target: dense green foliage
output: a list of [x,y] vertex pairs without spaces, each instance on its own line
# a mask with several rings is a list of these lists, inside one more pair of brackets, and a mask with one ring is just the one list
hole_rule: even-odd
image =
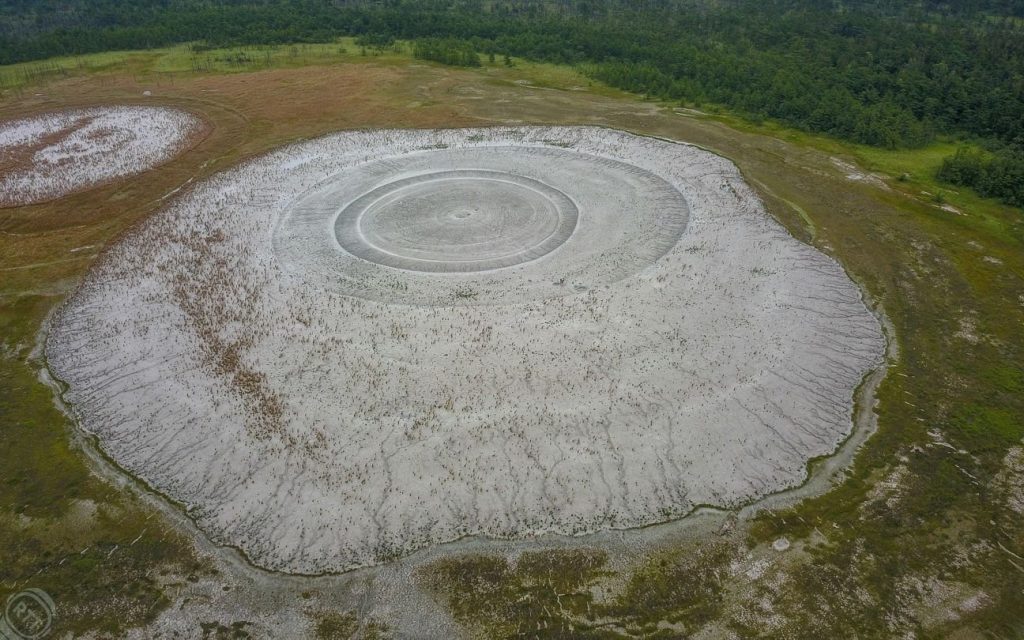
[[960,149],[956,154],[945,159],[939,173],[939,178],[953,184],[971,187],[984,196],[995,197],[1010,205],[1024,207],[1024,151],[1018,149],[1014,152],[1008,149],[992,154],[970,149]]
[[[579,65],[589,76],[621,89],[692,105],[720,104],[754,119],[769,118],[797,128],[886,148],[921,146],[938,133],[960,135],[1005,146],[1024,144],[1024,0],[911,1],[861,0],[725,0],[409,0],[0,0],[0,64],[105,50],[146,48],[199,40],[210,46],[323,41],[347,34],[386,41],[414,39],[416,57],[462,66],[479,64],[476,52]],[[984,189],[1005,198],[1005,188]],[[984,172],[1003,170],[1001,160]],[[1007,164],[1020,164],[1017,153]]]
[[454,66],[476,67],[481,66],[479,55],[471,45],[464,41],[449,39],[425,38],[414,41],[413,54],[415,58],[435,61]]

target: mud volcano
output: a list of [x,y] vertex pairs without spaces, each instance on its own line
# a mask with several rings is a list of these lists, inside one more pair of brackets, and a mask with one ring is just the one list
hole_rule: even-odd
[[17,206],[50,200],[113,180],[143,172],[173,157],[195,143],[206,132],[203,123],[193,115],[175,108],[123,106],[119,107],[100,107],[46,113],[38,116],[0,123],[0,206]]
[[[575,230],[578,212],[570,197],[539,182],[509,172],[453,170],[405,178],[382,186],[358,198],[337,216],[335,227],[338,243],[349,253],[369,261],[405,269],[436,272],[480,271],[515,265],[545,255],[562,244]],[[321,204],[325,204],[323,195],[318,193]],[[331,198],[338,195],[329,189]]]
[[[608,285],[648,267],[674,246],[686,227],[689,216],[685,197],[666,180],[633,164],[554,147],[513,144],[448,148],[424,149],[396,158],[366,162],[310,190],[286,209],[275,235],[275,247],[282,263],[294,273],[329,290],[370,299],[411,304],[501,304],[571,294]],[[413,272],[457,274],[461,277],[418,276]]]
[[808,458],[829,454],[850,431],[852,396],[864,374],[880,362],[884,345],[879,326],[838,264],[790,236],[770,218],[729,161],[697,148],[601,128],[529,128],[345,133],[287,147],[198,185],[109,251],[54,319],[46,352],[81,423],[117,463],[181,504],[213,538],[239,547],[262,567],[305,573],[345,570],[469,534],[510,537],[639,526],[683,516],[697,504],[735,505],[802,482]]

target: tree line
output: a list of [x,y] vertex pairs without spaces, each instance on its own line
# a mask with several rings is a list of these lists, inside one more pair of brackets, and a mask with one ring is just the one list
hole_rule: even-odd
[[989,153],[975,149],[961,148],[952,156],[945,158],[939,172],[939,178],[952,184],[970,187],[983,196],[998,198],[1008,204],[1019,207],[1024,207],[1024,149],[1003,149],[995,153]]
[[475,67],[482,66],[479,55],[470,42],[451,39],[423,38],[415,41],[413,47],[413,54],[415,58],[435,61],[454,66]]
[[1003,151],[1001,157],[1020,158],[1024,135],[1024,0],[833,0],[459,0],[0,0],[0,64],[106,50],[147,48],[200,40],[211,46],[321,42],[344,36],[413,40],[417,57],[458,65],[479,64],[478,52],[576,65],[592,78],[623,89],[692,106],[719,104],[755,120],[769,118],[796,128],[887,148],[924,146],[938,134],[961,135]]

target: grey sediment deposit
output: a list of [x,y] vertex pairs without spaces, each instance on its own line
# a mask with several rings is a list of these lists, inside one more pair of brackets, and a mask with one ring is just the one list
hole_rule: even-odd
[[134,106],[103,106],[89,108],[58,111],[0,123],[0,206],[16,206],[46,201],[117,179],[143,172],[181,153],[205,133],[205,124],[192,114],[175,108]]
[[186,508],[199,527],[265,568],[298,573],[332,572],[367,565],[466,535],[517,538],[550,532],[574,535],[610,528],[636,527],[680,517],[699,505],[736,506],[803,482],[808,459],[829,454],[850,432],[853,393],[867,372],[880,364],[885,345],[878,322],[838,263],[792,237],[768,215],[729,161],[695,147],[587,126],[343,133],[286,147],[198,184],[107,252],[53,319],[46,354],[79,421],[113,460]]

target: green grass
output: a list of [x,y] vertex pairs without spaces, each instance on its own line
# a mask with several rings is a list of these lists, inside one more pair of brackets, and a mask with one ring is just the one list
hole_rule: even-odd
[[493,81],[504,85],[513,84],[517,81],[524,82],[526,86],[564,91],[584,91],[598,95],[613,97],[625,97],[629,94],[588,78],[580,68],[533,61],[512,57],[513,64],[511,68],[506,67],[499,56],[494,64],[485,63],[485,68],[501,72],[500,76]]
[[401,52],[390,51],[380,52],[368,50],[366,55],[361,55],[361,49],[352,38],[342,38],[334,42],[327,43],[233,47],[193,51],[191,44],[153,51],[154,59],[147,70],[153,73],[233,73],[274,68],[290,68],[321,64],[327,64],[371,59],[378,62],[386,62],[410,58]]
[[[903,356],[879,392],[880,431],[863,448],[846,482],[829,493],[782,512],[761,517],[751,530],[750,545],[762,544],[780,535],[806,540],[815,531],[824,531],[829,540],[815,551],[815,561],[795,570],[796,586],[778,606],[799,613],[790,631],[797,637],[845,637],[841,621],[873,638],[886,635],[885,619],[900,615],[893,593],[902,580],[923,576],[965,583],[1002,599],[982,616],[981,629],[995,637],[1014,637],[1015,616],[993,613],[1024,610],[1024,591],[1006,587],[1024,581],[1000,552],[981,552],[969,564],[955,561],[966,545],[1024,550],[1024,526],[1018,520],[1006,521],[1007,510],[989,488],[1007,450],[1024,439],[1024,340],[1019,329],[1024,319],[1019,211],[988,202],[966,200],[963,216],[939,213],[920,199],[897,193],[879,196],[891,208],[874,216],[858,211],[858,221],[871,230],[872,244],[860,244],[857,254],[838,253],[857,269],[868,271],[887,260],[895,261],[890,284],[874,287],[898,330]],[[901,170],[931,166],[945,149],[939,148],[908,152],[872,151],[877,167]],[[868,498],[877,480],[892,470],[900,459],[909,470],[899,499],[891,505]],[[859,605],[843,596],[857,588],[871,596]],[[996,515],[1002,523],[997,530],[990,525]]]
[[[107,74],[131,74],[141,79],[158,81],[184,75],[215,75],[344,63],[371,63],[386,65],[418,64],[440,66],[436,63],[414,59],[411,54],[411,43],[400,41],[384,49],[366,48],[356,44],[356,39],[346,37],[327,43],[227,47],[203,50],[187,44],[148,50],[132,50],[53,58],[42,61],[0,66],[0,92],[20,93],[34,86],[43,86],[50,81]],[[515,85],[518,81],[532,87],[571,91],[584,91],[598,95],[622,97],[627,94],[590,79],[574,67],[512,58],[512,67],[506,66],[501,55],[492,63],[482,54],[482,71],[488,75],[488,81],[504,85]]]
[[944,158],[953,154],[961,147],[978,148],[970,143],[947,140],[939,140],[922,148],[912,149],[886,149],[853,143],[794,129],[772,121],[753,122],[717,109],[710,109],[706,115],[691,115],[687,117],[701,117],[720,122],[736,130],[772,137],[799,147],[808,147],[834,155],[844,161],[853,161],[861,170],[881,176],[890,187],[938,209],[945,205],[983,220],[990,226],[998,226],[997,220],[1015,216],[1019,221],[1024,215],[1019,209],[1002,204],[997,199],[980,197],[972,189],[950,185],[937,179],[937,174]]
[[[45,589],[58,605],[55,633],[94,631],[113,633],[151,620],[169,604],[154,572],[161,566],[188,566],[193,562],[188,542],[163,529],[160,520],[150,521],[147,512],[89,473],[79,453],[69,443],[66,418],[55,408],[50,390],[39,383],[31,365],[24,360],[36,329],[52,299],[24,295],[0,311],[0,330],[7,355],[0,359],[0,454],[4,464],[0,492],[0,578],[0,599],[28,586]],[[60,611],[75,611],[75,616],[60,616]]]
[[143,52],[106,52],[81,56],[60,57],[39,61],[0,66],[0,90],[16,90],[40,85],[52,80],[98,73],[106,71],[116,71],[123,70],[131,59],[149,55]]
[[412,59],[401,42],[395,48],[382,51],[366,50],[366,56],[352,38],[341,38],[331,43],[231,47],[205,50],[193,49],[192,43],[149,50],[133,50],[54,58],[43,61],[0,66],[0,90],[21,90],[57,79],[95,75],[129,73],[141,78],[156,79],[182,74],[219,74],[249,72],[266,69],[289,68],[344,62],[373,61],[379,63],[407,62]]

